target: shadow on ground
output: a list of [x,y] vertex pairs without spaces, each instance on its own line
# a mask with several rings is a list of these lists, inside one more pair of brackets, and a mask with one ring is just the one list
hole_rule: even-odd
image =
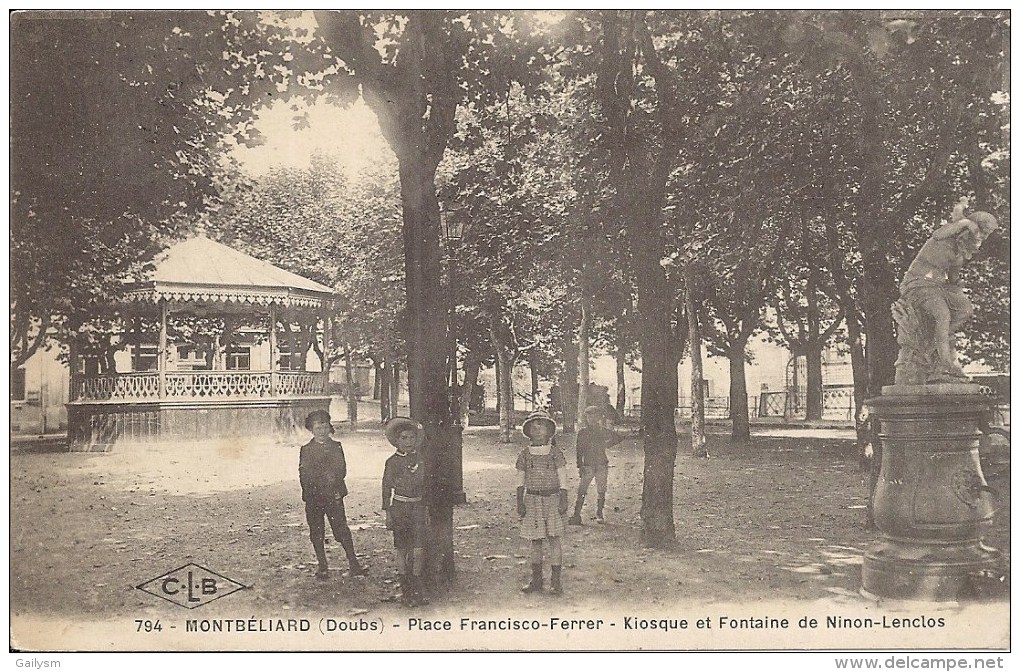
[[[298,446],[230,443],[101,454],[55,453],[38,446],[11,454],[11,609],[15,624],[20,615],[84,616],[93,619],[179,616],[177,607],[135,589],[142,582],[192,561],[250,587],[202,608],[202,615],[326,613],[344,615],[404,613],[392,600],[396,590],[391,535],[384,529],[379,484],[383,462],[392,450],[377,430],[365,430],[341,435],[350,465],[347,510],[359,553],[370,567],[369,577],[349,578],[337,543],[327,547],[334,564],[329,581],[314,581],[315,560],[307,536],[297,476]],[[681,450],[676,463],[674,505],[678,541],[672,549],[654,550],[639,546],[643,453],[636,437],[612,449],[606,525],[591,522],[592,503],[584,511],[585,525],[568,529],[564,545],[564,596],[524,595],[518,591],[527,574],[527,549],[519,539],[513,503],[515,455],[524,444],[499,445],[496,430],[484,428],[467,432],[464,446],[466,505],[457,508],[455,520],[456,574],[453,584],[433,589],[435,599],[425,613],[485,614],[497,606],[523,613],[553,609],[567,613],[598,608],[653,610],[680,604],[819,603],[869,608],[859,593],[863,552],[878,534],[865,528],[867,490],[851,440],[765,437],[737,446],[718,434],[710,436],[710,459],[691,458]],[[1002,565],[981,584],[979,600],[1003,600],[1008,598],[1009,534],[1007,483],[1004,507],[987,542],[1003,550]],[[566,435],[559,443],[571,457],[573,436]]]

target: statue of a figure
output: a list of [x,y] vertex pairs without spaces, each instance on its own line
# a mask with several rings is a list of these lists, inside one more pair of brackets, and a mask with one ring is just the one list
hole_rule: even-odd
[[963,218],[962,207],[957,207],[952,221],[940,227],[922,247],[908,269],[900,286],[901,297],[893,306],[893,315],[898,327],[899,356],[896,363],[896,385],[922,385],[932,383],[969,381],[958,362],[953,341],[955,334],[973,315],[973,307],[959,283],[959,273],[962,267],[976,252],[984,241],[998,227],[994,215],[980,211]]

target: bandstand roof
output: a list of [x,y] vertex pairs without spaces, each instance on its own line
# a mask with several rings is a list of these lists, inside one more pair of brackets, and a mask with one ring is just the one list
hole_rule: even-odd
[[155,270],[150,279],[140,283],[127,293],[132,300],[157,302],[161,300],[193,303],[205,303],[209,302],[258,305],[264,306],[274,303],[280,306],[295,307],[320,307],[335,294],[330,288],[214,241],[202,235],[175,244],[154,259]]

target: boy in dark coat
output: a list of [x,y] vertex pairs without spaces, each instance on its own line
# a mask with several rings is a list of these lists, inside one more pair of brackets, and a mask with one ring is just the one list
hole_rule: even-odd
[[588,406],[584,412],[584,427],[577,432],[576,445],[577,462],[580,478],[573,514],[567,522],[571,525],[581,525],[581,513],[589,486],[595,479],[598,494],[596,520],[600,524],[604,524],[604,509],[608,478],[608,457],[605,449],[621,442],[617,434],[606,426],[606,417],[603,410],[596,406]]
[[300,448],[299,476],[310,537],[318,562],[317,579],[328,579],[328,564],[325,549],[325,519],[328,519],[335,538],[343,546],[349,565],[349,575],[354,576],[366,575],[367,571],[359,562],[355,552],[352,535],[347,523],[343,498],[349,493],[345,483],[347,467],[342,445],[331,437],[333,430],[329,413],[323,409],[308,414],[304,425],[313,435],[312,440]]

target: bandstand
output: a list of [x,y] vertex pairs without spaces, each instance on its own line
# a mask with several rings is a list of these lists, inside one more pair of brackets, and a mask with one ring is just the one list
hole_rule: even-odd
[[[303,419],[310,410],[328,409],[330,401],[321,353],[328,352],[330,310],[334,294],[331,289],[199,235],[175,245],[156,258],[151,279],[131,286],[120,309],[127,323],[143,319],[158,325],[158,337],[147,347],[151,357],[144,358],[143,339],[129,334],[118,336],[126,343],[133,340],[127,371],[86,376],[72,348],[68,434],[71,451],[104,451],[136,445],[246,438],[291,440],[302,430]],[[215,340],[226,344],[215,357],[190,361],[181,355],[194,347],[174,328],[176,320],[205,320],[228,326]],[[245,357],[231,356],[232,340],[239,340],[236,326],[244,324]],[[305,335],[295,348],[294,333]],[[281,367],[281,344],[288,362]],[[320,356],[307,356],[312,348]]]

